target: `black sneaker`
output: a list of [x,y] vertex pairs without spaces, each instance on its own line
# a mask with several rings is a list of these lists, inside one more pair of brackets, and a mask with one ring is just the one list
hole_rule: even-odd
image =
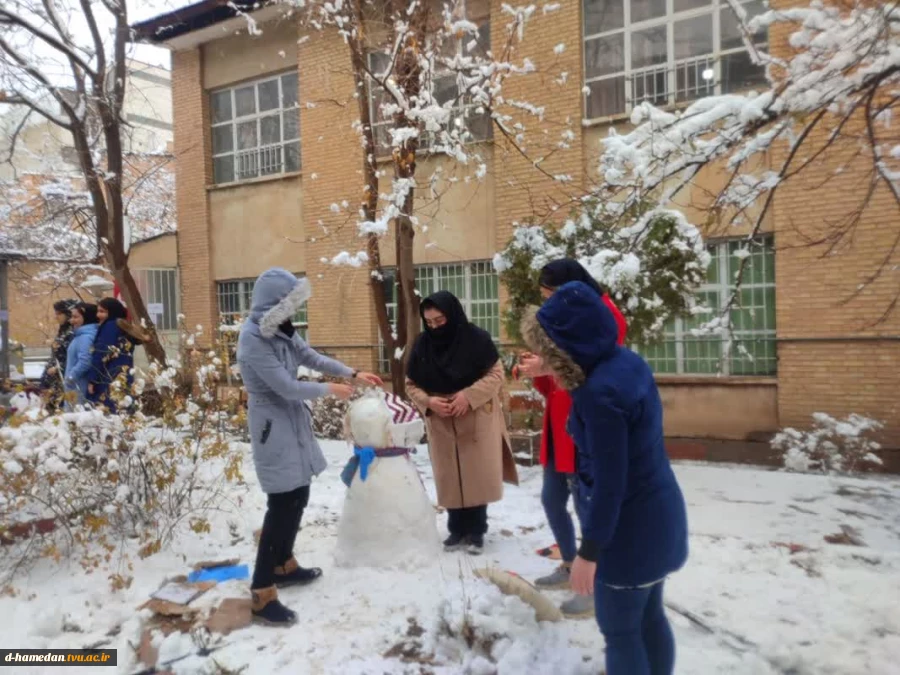
[[450,536],[443,541],[444,550],[450,552],[458,550],[465,542],[465,538],[461,535],[455,534],[450,534]]
[[468,545],[467,548],[467,552],[471,555],[479,555],[483,553],[484,547],[484,535],[470,535],[467,540]]

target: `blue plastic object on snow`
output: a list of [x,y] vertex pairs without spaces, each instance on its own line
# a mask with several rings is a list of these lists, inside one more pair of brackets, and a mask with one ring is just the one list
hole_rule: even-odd
[[188,581],[192,583],[209,581],[222,582],[234,579],[243,580],[249,578],[249,569],[247,565],[234,565],[193,571],[188,576]]

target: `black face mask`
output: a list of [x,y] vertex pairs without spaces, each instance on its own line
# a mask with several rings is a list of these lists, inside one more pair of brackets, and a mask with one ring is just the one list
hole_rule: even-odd
[[454,336],[453,326],[446,322],[444,325],[437,327],[428,329],[428,332],[435,341],[443,343],[452,340]]
[[279,330],[287,336],[292,338],[296,330],[294,326],[290,320],[285,321],[279,325]]

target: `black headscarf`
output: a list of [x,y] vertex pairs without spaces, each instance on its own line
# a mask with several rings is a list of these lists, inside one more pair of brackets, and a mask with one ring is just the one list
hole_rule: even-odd
[[53,304],[54,313],[62,314],[67,317],[71,317],[71,310],[78,304],[77,300],[68,299],[64,300],[59,300]]
[[53,309],[55,313],[64,315],[68,318],[64,323],[60,324],[57,333],[57,338],[62,338],[68,334],[72,329],[72,327],[68,320],[71,316],[71,312],[77,303],[76,300],[67,299],[58,301],[53,304]]
[[539,282],[542,287],[554,290],[570,282],[579,281],[589,286],[602,297],[607,293],[582,265],[574,259],[564,258],[549,263],[542,268],[540,273]]
[[433,308],[439,310],[447,319],[446,325],[436,328],[430,328],[425,325],[413,348],[408,364],[407,375],[418,387],[430,394],[446,395],[458,393],[481,379],[499,361],[499,353],[489,333],[469,321],[459,300],[449,291],[440,291],[425,299],[419,307],[423,322],[425,309]]
[[97,323],[97,305],[82,302],[77,304],[73,309],[77,309],[84,319],[84,324],[87,325]]
[[115,322],[119,319],[127,319],[127,311],[124,305],[116,299],[112,298],[104,298],[99,301],[99,305],[107,311],[110,321]]

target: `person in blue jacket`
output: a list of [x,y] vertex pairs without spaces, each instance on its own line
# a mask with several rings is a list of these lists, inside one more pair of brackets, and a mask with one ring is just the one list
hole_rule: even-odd
[[87,399],[87,391],[92,365],[92,350],[98,329],[97,320],[97,309],[96,305],[85,303],[79,303],[71,311],[70,323],[73,328],[73,337],[68,347],[64,378],[66,395],[66,410],[71,411],[75,405],[84,405]]
[[88,389],[88,400],[92,403],[103,406],[112,413],[117,413],[117,404],[110,392],[111,385],[124,374],[126,386],[130,386],[133,378],[132,372],[135,341],[119,325],[120,320],[125,322],[127,315],[126,307],[119,301],[112,298],[105,298],[99,301],[97,313],[99,325],[93,348],[92,367]]
[[606,675],[670,675],[674,670],[675,650],[674,637],[664,611],[663,594],[665,578],[682,567],[688,556],[688,534],[686,504],[664,448],[662,403],[650,368],[638,354],[616,344],[618,331],[615,318],[594,290],[581,282],[566,283],[537,310],[529,311],[523,320],[522,334],[529,347],[549,365],[560,384],[571,393],[573,404],[567,428],[575,442],[582,520],[582,542],[571,570],[571,587],[582,596],[594,592],[596,617],[606,643]]

